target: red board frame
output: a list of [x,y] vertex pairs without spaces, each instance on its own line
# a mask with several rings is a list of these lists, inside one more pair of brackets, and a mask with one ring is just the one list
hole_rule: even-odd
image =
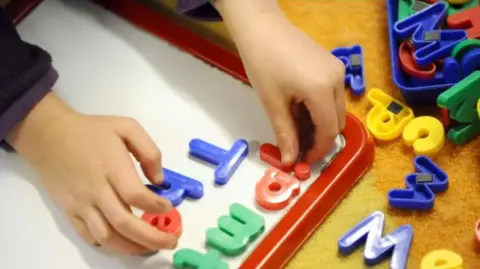
[[[374,158],[374,142],[360,121],[354,115],[346,114],[346,126],[343,134],[346,140],[346,146],[336,157],[332,163],[299,199],[263,240],[253,251],[242,264],[241,269],[267,269],[284,267],[294,255],[357,182],[372,166]],[[243,82],[249,83],[241,60],[238,55],[202,37],[190,30],[171,21],[146,7],[136,0],[92,0],[107,9],[126,19],[132,23],[213,65]],[[17,23],[27,15],[41,0],[14,0],[7,6],[7,10]]]
[[7,13],[12,19],[15,24],[19,22],[31,12],[42,0],[11,0],[6,6],[5,8]]

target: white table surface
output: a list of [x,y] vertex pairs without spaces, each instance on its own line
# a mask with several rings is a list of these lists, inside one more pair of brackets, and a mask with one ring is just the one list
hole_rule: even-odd
[[[187,157],[189,139],[201,138],[227,149],[236,139],[242,138],[248,141],[274,142],[274,137],[264,111],[252,90],[224,73],[138,29],[112,14],[87,1],[48,0],[44,2],[17,27],[24,40],[40,45],[52,54],[55,67],[60,71],[60,78],[54,90],[75,109],[90,114],[119,115],[132,117],[139,121],[156,142],[163,154],[163,163],[165,167],[192,177],[203,182],[205,189],[205,197],[198,201],[184,201],[178,208],[182,214],[184,230],[179,247],[188,247],[204,252],[205,232],[208,227],[216,227],[216,218],[228,213],[228,206],[234,202],[239,202],[260,213],[254,204],[254,187],[267,166],[258,162],[254,154],[249,157],[226,186],[213,187],[213,169]],[[0,269],[31,269],[35,268],[56,269],[83,269],[87,268],[118,269],[123,268],[148,269],[171,268],[170,259],[173,252],[164,252],[149,258],[114,256],[90,247],[82,242],[42,188],[37,174],[20,156],[0,151],[0,212],[2,219],[0,234],[1,245]],[[268,231],[285,211],[264,214]],[[236,268],[244,256],[229,261],[232,268]],[[302,186],[303,190],[308,186],[308,182]]]

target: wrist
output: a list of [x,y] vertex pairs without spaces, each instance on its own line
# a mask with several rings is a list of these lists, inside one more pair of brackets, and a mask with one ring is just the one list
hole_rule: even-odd
[[57,95],[50,91],[44,98],[37,103],[22,121],[18,123],[8,134],[6,138],[7,143],[11,146],[18,152],[21,154],[26,150],[40,141],[44,135],[45,131],[49,129],[53,124],[64,117],[75,113],[71,108],[60,99]]
[[235,43],[240,43],[259,27],[270,27],[282,22],[286,19],[283,13],[278,5],[276,0],[211,0],[212,3],[220,14],[229,31],[229,32]]

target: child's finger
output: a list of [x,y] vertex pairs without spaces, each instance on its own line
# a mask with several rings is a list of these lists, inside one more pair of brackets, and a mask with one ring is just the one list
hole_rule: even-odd
[[69,219],[77,234],[87,243],[92,246],[98,246],[99,244],[96,239],[92,236],[89,229],[86,224],[84,220],[76,216],[70,216]]
[[112,228],[107,221],[102,213],[97,209],[91,206],[88,211],[84,213],[84,217],[86,221],[86,224],[89,230],[97,242],[103,247],[110,250],[130,255],[136,255],[148,252],[149,249],[139,245],[121,235]]
[[338,124],[338,128],[339,132],[342,132],[345,126],[345,116],[346,112],[345,101],[345,92],[344,81],[342,80],[336,88],[334,97],[335,97],[336,110],[337,114]]
[[161,159],[161,152],[155,143],[137,121],[121,119],[122,123],[117,125],[116,128],[117,132],[124,142],[126,146],[140,164],[145,175],[153,184],[161,184],[163,181],[163,173]]
[[310,96],[305,100],[305,104],[309,110],[315,130],[313,147],[306,153],[305,159],[309,162],[315,162],[320,160],[328,153],[332,146],[338,133],[338,123],[336,107],[333,96],[333,91],[325,91],[330,93],[332,93],[332,96],[322,96],[316,95]]
[[150,213],[160,213],[167,212],[171,209],[171,205],[169,201],[151,191],[144,185],[139,177],[127,152],[120,152],[114,151],[110,158],[110,163],[108,169],[108,173],[107,178],[111,186],[124,202],[129,205]]
[[293,164],[296,160],[299,151],[297,129],[291,111],[291,103],[285,98],[276,96],[272,98],[266,97],[262,97],[262,101],[266,110],[276,136],[277,143],[282,155],[282,162],[286,164]]
[[126,210],[122,202],[118,196],[113,190],[109,188],[103,192],[101,197],[99,197],[98,206],[105,216],[107,220],[118,233],[139,245],[144,246],[151,250],[168,249],[172,249],[176,247],[177,239],[174,235],[162,232],[143,221]]

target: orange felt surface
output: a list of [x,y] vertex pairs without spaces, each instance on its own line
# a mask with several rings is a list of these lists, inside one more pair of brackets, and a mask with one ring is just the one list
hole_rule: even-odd
[[[337,241],[339,237],[369,214],[376,210],[384,211],[387,216],[385,232],[390,232],[397,226],[408,223],[414,227],[414,237],[408,267],[413,269],[420,268],[421,259],[429,252],[441,248],[446,248],[458,253],[464,258],[464,269],[480,269],[480,251],[474,251],[474,226],[480,215],[480,142],[479,138],[460,148],[448,142],[435,159],[450,177],[450,186],[446,193],[437,196],[434,211],[427,213],[408,213],[389,209],[386,197],[389,190],[395,188],[405,188],[404,177],[413,170],[413,153],[400,139],[389,143],[377,144],[376,159],[373,168],[343,201],[288,265],[288,269],[306,269],[311,268],[340,269],[367,268],[363,264],[363,254],[361,250],[344,259],[337,255]],[[356,44],[362,45],[364,51],[367,90],[374,87],[381,89],[401,100],[401,95],[392,82],[390,66],[386,6],[386,1],[382,0],[277,0],[290,20],[322,46],[328,49]],[[229,48],[234,48],[224,25],[220,23],[201,23],[185,20],[184,23],[197,32]],[[347,108],[364,122],[369,108],[366,98],[353,98],[347,95]],[[168,9],[174,6],[175,0],[151,0],[159,5],[166,5]],[[417,116],[434,110],[421,108],[415,112]],[[389,260],[372,268],[389,268]]]
[[[480,141],[478,139],[461,148],[449,143],[445,146],[435,160],[446,171],[450,178],[450,186],[446,193],[437,196],[434,210],[429,213],[407,213],[388,209],[386,194],[391,188],[404,188],[404,176],[413,171],[412,161],[414,157],[412,150],[406,147],[401,140],[377,145],[376,160],[372,170],[342,203],[299,253],[290,264],[289,268],[363,268],[361,251],[348,258],[340,258],[330,253],[336,250],[336,240],[350,227],[375,210],[381,210],[387,214],[387,233],[400,224],[410,223],[414,228],[414,238],[408,268],[419,268],[420,260],[430,251],[445,247],[458,253],[464,258],[464,268],[480,268],[480,252],[476,252],[473,244],[475,220],[480,219]],[[278,0],[282,8],[293,23],[312,37],[321,45],[329,49],[356,44],[362,44],[365,56],[367,90],[373,87],[379,88],[401,99],[401,95],[392,82],[390,70],[386,2],[377,0],[324,0],[320,1],[304,0]],[[367,98],[356,99],[349,97],[347,103],[348,109],[364,121],[368,110]],[[388,261],[376,267],[388,269]],[[319,255],[328,251],[330,254]]]

